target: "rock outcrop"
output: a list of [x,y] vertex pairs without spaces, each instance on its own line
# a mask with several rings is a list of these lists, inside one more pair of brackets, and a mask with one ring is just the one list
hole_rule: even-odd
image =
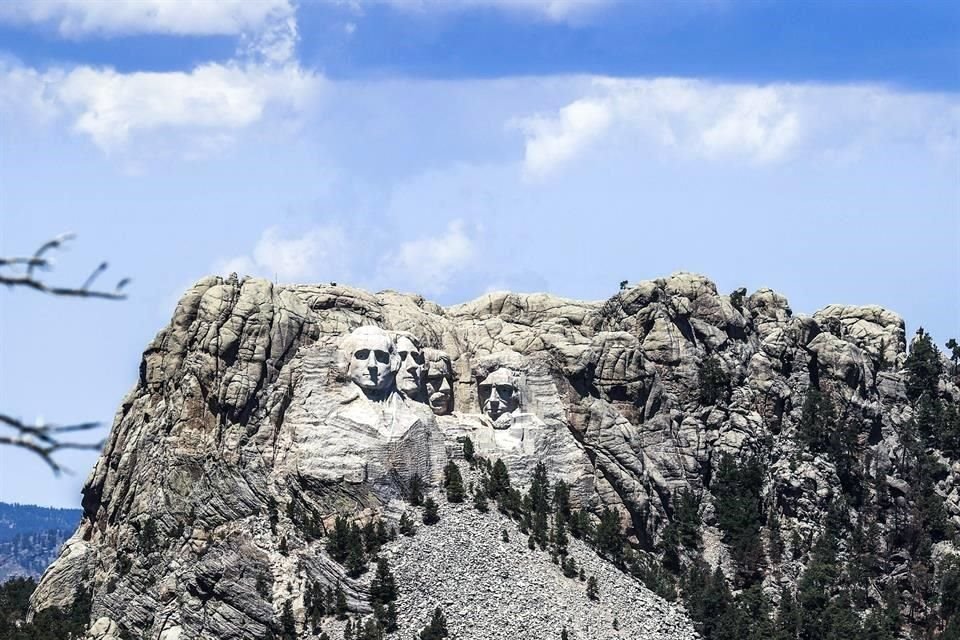
[[[862,421],[872,474],[889,476],[894,491],[902,428],[914,416],[904,388],[905,337],[903,320],[879,307],[829,306],[810,317],[793,315],[785,298],[770,290],[727,297],[703,276],[681,273],[626,288],[604,302],[585,302],[541,294],[494,293],[445,309],[420,297],[390,292],[373,294],[343,286],[279,286],[257,279],[207,277],[185,294],[170,321],[144,352],[138,383],[121,404],[106,446],[83,491],[83,522],[42,580],[32,600],[34,609],[69,605],[79,585],[92,592],[92,620],[103,638],[126,630],[137,637],[254,639],[279,631],[282,604],[292,601],[299,616],[306,584],[341,585],[353,611],[367,612],[368,578],[352,579],[323,550],[323,536],[338,515],[396,523],[404,485],[416,474],[436,488],[446,460],[459,456],[459,437],[470,436],[480,456],[503,459],[516,485],[527,483],[537,461],[545,462],[551,479],[569,482],[573,504],[597,514],[609,508],[619,513],[624,533],[638,548],[656,551],[681,489],[700,495],[707,560],[729,562],[716,534],[711,478],[720,453],[768,459],[763,493],[784,534],[807,540],[821,530],[827,507],[841,489],[834,463],[804,451],[795,435],[808,389],[817,388],[842,401],[844,415]],[[465,512],[449,519],[447,534],[476,553],[502,555],[505,573],[521,572],[532,593],[523,606],[538,607],[523,638],[555,638],[577,609],[560,606],[571,587],[555,580],[551,561],[525,558],[522,542],[499,543],[500,515]],[[516,591],[460,594],[442,576],[463,580],[465,589],[485,588],[470,568],[448,566],[454,559],[428,537],[398,541],[384,552],[394,555],[400,581],[441,577],[417,591],[423,610],[401,589],[401,621],[422,625],[427,604],[443,603],[449,612],[499,608]],[[598,620],[619,616],[626,637],[691,638],[690,621],[629,576],[607,579]],[[804,561],[797,555],[769,559],[764,584],[773,592],[795,583]],[[951,521],[960,527],[959,462],[947,460],[951,472],[936,485]],[[703,366],[710,358],[728,382],[718,399],[704,392]],[[459,638],[501,637],[454,621]],[[956,403],[960,390],[945,376],[940,392]],[[600,560],[578,547],[578,553],[600,573]],[[611,628],[590,637],[621,637]]]

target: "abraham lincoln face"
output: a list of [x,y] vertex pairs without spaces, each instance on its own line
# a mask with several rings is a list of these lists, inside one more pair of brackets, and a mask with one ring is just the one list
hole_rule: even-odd
[[495,421],[504,414],[511,413],[519,408],[519,393],[514,376],[508,369],[497,369],[479,383],[479,393],[480,401],[483,412]]

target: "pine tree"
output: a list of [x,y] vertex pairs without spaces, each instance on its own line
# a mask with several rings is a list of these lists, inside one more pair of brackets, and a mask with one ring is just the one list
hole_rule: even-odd
[[386,632],[392,632],[398,629],[396,603],[391,601],[387,606],[384,618],[382,623]]
[[448,502],[455,503],[463,503],[465,496],[465,492],[463,484],[462,476],[456,464],[451,460],[444,469],[444,486]]
[[922,395],[926,393],[932,398],[937,398],[937,389],[941,370],[940,353],[930,336],[921,327],[917,332],[916,336],[910,346],[910,352],[904,364],[906,372],[906,389],[908,398],[913,401],[917,400]]
[[378,604],[386,606],[388,604],[395,601],[397,597],[397,589],[395,579],[390,569],[388,560],[384,557],[377,560],[377,566],[375,574],[370,586],[370,602],[374,605]]
[[586,593],[587,597],[591,600],[597,601],[599,597],[597,582],[595,576],[590,576],[587,582]]
[[[382,640],[383,636],[383,629],[382,625],[376,617],[367,620],[362,629],[362,632],[358,632],[357,637],[358,640]],[[358,623],[357,627],[359,628],[360,624]]]
[[399,524],[399,530],[402,535],[412,537],[415,533],[415,529],[413,521],[405,511],[401,516]]
[[554,518],[565,523],[570,521],[572,515],[570,501],[570,492],[569,485],[561,479],[555,482],[553,489],[553,498]]
[[376,537],[378,544],[378,551],[380,546],[395,538],[395,532],[389,533],[383,520],[377,520]]
[[416,474],[410,477],[408,484],[407,499],[412,506],[419,506],[423,503],[424,495],[423,493],[424,487],[423,481],[420,475]]
[[525,511],[529,516],[533,537],[542,549],[546,547],[548,535],[548,515],[550,511],[550,486],[545,465],[539,461],[535,468],[530,487],[525,502]]
[[464,436],[462,443],[462,448],[464,459],[472,466],[474,462],[475,450],[473,442],[469,436]]
[[714,405],[729,398],[730,390],[730,378],[723,368],[721,361],[714,355],[710,355],[701,361],[698,366],[699,398],[701,405]]
[[350,552],[350,524],[346,517],[338,516],[335,521],[334,527],[329,536],[326,546],[326,550],[330,557],[339,563],[343,564],[346,560]]
[[781,596],[775,623],[773,636],[775,640],[795,640],[799,629],[799,614],[793,594],[788,589],[783,589]]
[[148,517],[141,528],[139,538],[140,546],[144,553],[148,554],[156,550],[158,543],[158,533],[156,523],[153,519]]
[[559,553],[565,554],[566,552],[568,541],[565,524],[563,519],[556,519],[554,522],[554,528],[552,537],[555,550]]
[[503,529],[502,532],[501,536],[501,540],[506,543],[510,541],[510,539],[508,533],[506,529]]
[[534,471],[529,492],[531,502],[531,506],[534,511],[538,511],[549,512],[550,500],[550,486],[547,474],[546,468],[543,462],[538,462]]
[[731,546],[731,553],[738,569],[737,577],[743,586],[748,586],[760,576],[764,556],[760,532],[764,519],[761,493],[763,484],[763,468],[757,457],[747,457],[738,466],[731,454],[721,453],[711,488],[715,497],[715,510],[718,524],[723,534],[723,541]]
[[489,478],[489,484],[487,488],[487,493],[491,498],[496,500],[502,496],[506,496],[511,488],[509,474],[503,461],[498,458],[493,465]]
[[726,635],[731,625],[732,614],[735,610],[733,598],[721,569],[719,565],[712,574],[706,571],[704,585],[697,606],[697,619],[701,620],[701,631],[706,638],[718,638],[722,635]]
[[281,633],[282,640],[297,640],[295,620],[293,614],[291,601],[289,600],[284,602],[280,619]]
[[349,552],[346,562],[347,574],[351,577],[356,578],[366,571],[366,559],[364,554],[364,550],[361,529],[355,523],[350,527],[349,542]]
[[434,611],[430,621],[426,627],[422,629],[419,635],[419,640],[438,640],[448,637],[448,632],[444,615],[441,608],[437,607]]
[[336,616],[338,620],[346,620],[348,616],[348,607],[345,592],[338,581],[334,592]]
[[486,493],[482,487],[478,487],[474,494],[473,504],[475,509],[481,513],[487,513],[489,509],[486,497]]
[[580,509],[572,514],[570,521],[570,532],[573,537],[577,539],[589,539],[592,534],[592,528],[589,516],[585,510]]
[[811,386],[805,396],[800,419],[796,432],[798,440],[806,449],[814,453],[821,453],[830,449],[831,437],[838,428],[838,421],[835,406],[830,396]]
[[620,514],[616,511],[605,507],[601,515],[600,523],[597,529],[595,542],[599,552],[604,555],[618,565],[622,564],[623,556],[623,541],[620,526]]
[[828,526],[815,545],[806,569],[798,584],[797,597],[800,613],[799,636],[802,640],[820,640],[826,637],[830,623],[827,610],[830,603],[830,590],[839,576],[839,567],[837,561],[837,533]]
[[305,619],[315,630],[319,629],[320,621],[326,614],[325,600],[323,590],[317,582],[308,582],[304,598]]
[[381,545],[381,541],[377,531],[375,523],[371,520],[366,523],[362,529],[364,550],[367,555],[372,556],[377,554]]
[[424,503],[424,510],[422,519],[424,524],[431,525],[435,524],[440,521],[438,506],[432,497],[428,497]]
[[567,630],[565,626],[564,626],[561,631],[560,640],[569,640],[569,635]]

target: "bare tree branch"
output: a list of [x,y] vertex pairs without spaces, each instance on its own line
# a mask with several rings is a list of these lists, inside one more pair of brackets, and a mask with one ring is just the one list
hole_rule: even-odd
[[[126,298],[123,288],[131,281],[127,277],[119,281],[113,291],[91,288],[97,278],[107,270],[109,264],[104,261],[93,270],[80,287],[51,285],[35,275],[37,271],[50,271],[55,263],[48,254],[62,248],[76,236],[70,232],[45,241],[30,257],[15,256],[11,257],[0,256],[0,284],[9,287],[23,287],[53,295],[117,300]],[[54,455],[65,450],[80,450],[97,451],[102,448],[103,442],[81,442],[61,439],[63,435],[91,430],[101,426],[97,421],[66,425],[39,424],[31,425],[4,414],[0,414],[0,427],[8,430],[0,435],[0,445],[22,448],[39,456],[55,474],[69,471],[55,460]]]
[[39,456],[51,469],[56,474],[70,471],[53,459],[56,453],[65,450],[80,450],[99,451],[103,445],[103,441],[88,443],[82,442],[64,441],[59,439],[59,434],[91,430],[99,427],[100,423],[92,422],[69,425],[60,425],[44,424],[30,425],[4,414],[0,414],[0,425],[12,430],[14,435],[0,435],[0,445],[7,445],[22,448],[32,452]]
[[54,262],[45,256],[48,252],[62,248],[76,236],[70,232],[56,237],[44,243],[29,257],[0,257],[0,269],[9,268],[26,267],[26,273],[0,273],[0,284],[10,287],[20,286],[57,296],[100,298],[114,300],[125,299],[127,295],[121,291],[129,282],[130,278],[124,278],[118,282],[113,291],[92,289],[90,287],[94,282],[108,267],[108,262],[102,262],[88,277],[80,287],[53,286],[34,276],[35,269],[50,270]]

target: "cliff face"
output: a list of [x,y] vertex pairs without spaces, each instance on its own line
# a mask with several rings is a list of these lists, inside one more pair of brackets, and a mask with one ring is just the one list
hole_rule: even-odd
[[[698,542],[676,548],[678,572],[702,559],[732,577],[734,588],[758,583],[775,596],[796,586],[831,515],[839,512],[850,532],[869,523],[887,564],[872,577],[864,608],[876,607],[885,589],[912,594],[903,576],[917,554],[892,540],[920,497],[905,460],[918,415],[907,388],[905,324],[895,314],[876,307],[829,306],[810,317],[793,316],[785,298],[770,290],[726,297],[701,275],[679,274],[626,288],[605,302],[584,302],[545,295],[493,294],[447,309],[416,296],[387,292],[372,294],[342,286],[277,286],[259,279],[207,278],[192,288],[144,354],[138,382],[117,413],[109,440],[85,487],[82,524],[44,576],[33,598],[34,609],[68,605],[79,587],[92,592],[92,615],[103,638],[114,628],[157,638],[260,638],[279,629],[282,604],[289,601],[300,624],[307,585],[343,585],[351,610],[367,612],[368,578],[352,579],[322,550],[335,516],[397,523],[404,486],[414,474],[436,487],[447,459],[462,457],[458,438],[469,435],[481,457],[504,460],[515,485],[525,488],[537,462],[543,461],[551,479],[569,483],[572,503],[597,515],[614,508],[633,548],[660,556],[671,549],[681,495],[694,497]],[[764,541],[748,558],[738,546],[726,513],[724,464],[755,464],[760,478],[751,537]],[[636,581],[626,579],[620,621],[642,601],[660,618],[636,622],[639,629],[674,620],[648,637],[690,637],[690,622]],[[940,464],[927,487],[937,495],[945,523],[960,526],[960,464],[935,449],[928,453]],[[399,566],[430,564],[413,540],[390,548]],[[847,438],[842,459],[810,433],[823,422],[827,441],[843,424]],[[419,390],[404,387],[410,349],[422,351]],[[936,391],[944,407],[955,407],[960,396],[955,380],[944,374]],[[388,330],[390,362],[377,363],[377,332],[354,331],[365,324]],[[444,507],[444,523],[460,534],[469,504]],[[458,608],[456,592],[420,592],[423,602]],[[525,637],[557,637],[560,615],[526,631]],[[941,535],[932,538],[931,565],[957,549]],[[821,421],[813,410],[825,397],[835,418]],[[549,563],[529,570],[534,581],[560,569]],[[855,553],[851,536],[843,535],[840,557]],[[464,626],[457,637],[492,637]],[[584,599],[584,615],[607,616]],[[392,369],[386,382],[375,377],[382,366]],[[501,527],[476,525],[477,537]],[[931,607],[921,597],[913,611]],[[579,561],[595,562],[585,548]]]

